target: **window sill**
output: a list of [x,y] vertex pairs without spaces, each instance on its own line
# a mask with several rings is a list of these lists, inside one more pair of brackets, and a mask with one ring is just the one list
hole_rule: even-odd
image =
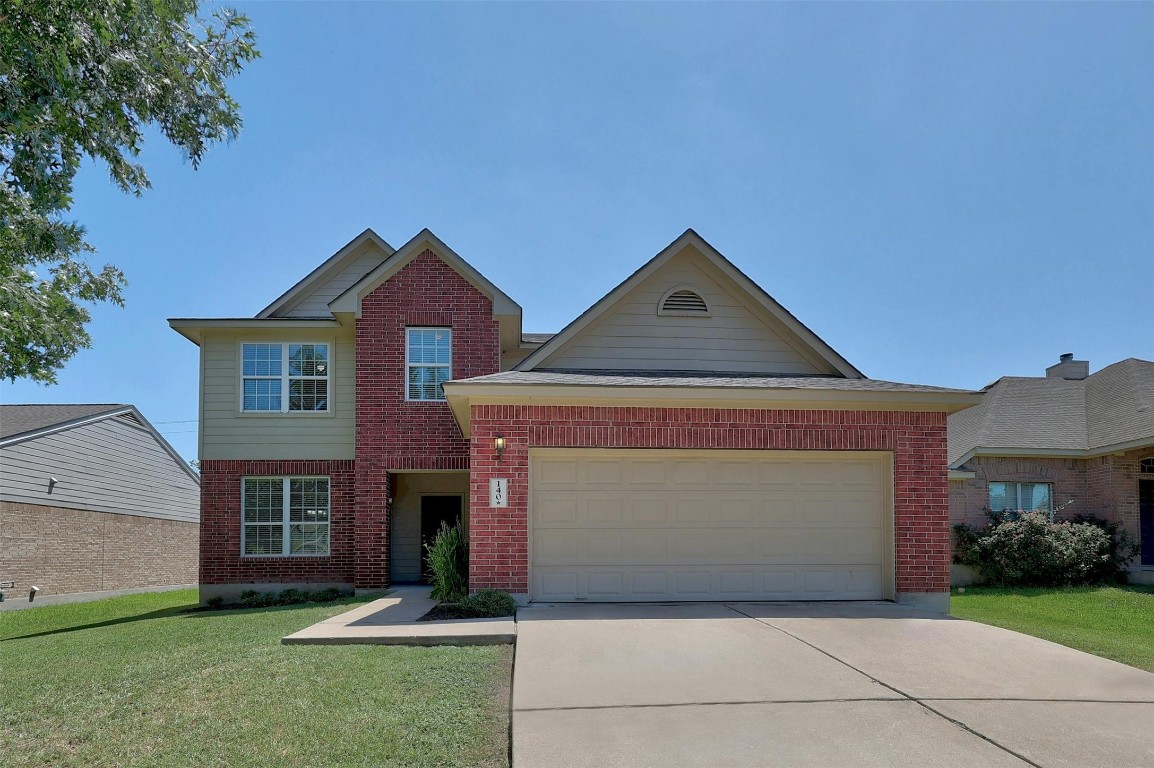
[[240,554],[241,560],[278,560],[327,559],[332,557],[330,552],[325,554],[316,554],[264,555],[252,555]]

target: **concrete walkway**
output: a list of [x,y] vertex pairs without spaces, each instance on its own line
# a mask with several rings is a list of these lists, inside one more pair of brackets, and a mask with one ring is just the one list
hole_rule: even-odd
[[513,643],[516,635],[516,624],[512,617],[497,619],[473,619],[422,622],[416,621],[438,603],[429,597],[430,588],[426,586],[396,587],[384,597],[318,623],[281,639],[283,644],[313,644],[326,645],[359,644],[434,646],[439,645],[488,645]]
[[1154,674],[1009,631],[884,603],[536,605],[519,611],[513,697],[513,768],[545,766],[928,766],[1021,767],[1154,766]]

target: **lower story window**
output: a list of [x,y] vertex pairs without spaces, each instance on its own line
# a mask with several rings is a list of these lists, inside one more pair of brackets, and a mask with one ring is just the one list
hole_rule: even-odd
[[330,547],[330,478],[306,477],[261,477],[242,479],[242,554],[248,556],[287,556],[328,555]]
[[989,482],[989,508],[993,513],[1027,511],[1035,511],[1052,514],[1052,483],[1018,482]]

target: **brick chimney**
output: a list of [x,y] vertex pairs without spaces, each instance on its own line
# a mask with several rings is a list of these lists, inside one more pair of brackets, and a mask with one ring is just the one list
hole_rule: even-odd
[[1089,374],[1089,361],[1073,360],[1073,353],[1065,353],[1060,355],[1059,363],[1046,368],[1046,377],[1051,378],[1061,378],[1069,380],[1082,380],[1087,378]]

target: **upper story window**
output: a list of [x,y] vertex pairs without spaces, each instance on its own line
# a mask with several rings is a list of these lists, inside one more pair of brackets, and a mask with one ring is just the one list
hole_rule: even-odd
[[451,378],[451,328],[407,328],[406,360],[407,376],[406,399],[414,401],[445,401],[445,396],[442,387],[443,383]]
[[1035,511],[1053,514],[1052,483],[1022,482],[989,482],[989,508],[991,512],[996,513],[1027,511]]
[[285,412],[296,411],[323,412],[329,410],[329,345],[322,343],[243,343],[242,348],[242,410],[248,412]]
[[1140,459],[1139,466],[1139,472],[1144,473],[1154,473],[1154,457]]

